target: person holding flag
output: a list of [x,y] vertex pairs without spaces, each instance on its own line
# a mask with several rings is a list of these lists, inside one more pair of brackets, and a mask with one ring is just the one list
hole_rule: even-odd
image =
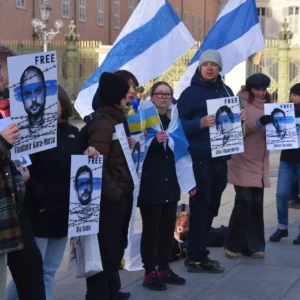
[[[148,134],[146,138],[146,155],[143,167],[140,191],[138,199],[143,225],[141,244],[141,255],[145,270],[143,286],[152,290],[163,291],[167,289],[166,283],[177,285],[184,285],[186,281],[182,278],[173,272],[169,266],[172,250],[177,209],[177,203],[180,199],[180,189],[185,193],[189,192],[192,197],[196,192],[196,183],[192,167],[192,161],[188,151],[188,144],[179,119],[177,108],[171,102],[173,95],[173,91],[169,84],[165,82],[156,82],[151,89],[151,100],[143,101],[140,106],[138,115],[144,116],[140,124],[146,128]],[[153,125],[149,128],[150,122]]]
[[[218,214],[222,194],[226,187],[227,183],[227,162],[230,156],[226,156],[214,158],[211,157],[211,150],[209,128],[215,124],[215,115],[207,115],[207,100],[233,96],[232,90],[224,84],[219,74],[223,68],[222,58],[218,51],[214,50],[208,50],[202,53],[199,61],[199,65],[191,82],[191,86],[186,89],[182,94],[178,102],[178,107],[179,115],[190,145],[189,149],[193,160],[193,166],[198,189],[197,194],[190,197],[190,212],[189,231],[188,258],[185,263],[189,272],[207,272],[220,273],[224,272],[224,268],[220,266],[219,262],[210,259],[208,255],[209,251],[206,249],[208,232],[212,224],[213,220]],[[240,113],[241,120],[245,120],[245,114],[243,110]]]

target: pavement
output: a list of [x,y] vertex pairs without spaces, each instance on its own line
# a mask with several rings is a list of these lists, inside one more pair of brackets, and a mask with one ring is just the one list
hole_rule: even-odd
[[[235,260],[226,259],[223,248],[211,248],[211,257],[220,261],[227,270],[222,274],[195,274],[187,273],[182,260],[171,264],[175,272],[186,278],[187,282],[185,286],[168,286],[168,290],[164,292],[158,292],[150,291],[142,287],[143,271],[134,272],[120,271],[123,290],[132,292],[131,300],[163,300],[167,299],[174,300],[241,300],[300,300],[300,246],[291,245],[293,238],[297,236],[300,223],[300,210],[289,209],[289,237],[284,239],[279,243],[266,243],[265,259],[256,259],[245,257],[241,257]],[[57,272],[53,300],[85,300],[85,279],[75,279],[68,273],[68,260],[69,250],[67,247],[62,265]],[[275,198],[277,181],[277,172],[280,152],[273,152],[270,158],[271,174],[271,188],[265,189],[264,212],[266,242],[277,225],[277,218]],[[234,191],[232,185],[228,185],[223,195],[219,215],[214,221],[213,226],[227,225],[230,217],[234,202]],[[187,202],[187,196],[183,194],[182,201]],[[140,225],[140,216],[137,221]]]

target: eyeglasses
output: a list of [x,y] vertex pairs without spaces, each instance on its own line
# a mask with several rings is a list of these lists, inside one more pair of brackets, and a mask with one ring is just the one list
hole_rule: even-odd
[[173,96],[172,95],[171,93],[154,93],[154,95],[158,98],[165,98],[169,99]]

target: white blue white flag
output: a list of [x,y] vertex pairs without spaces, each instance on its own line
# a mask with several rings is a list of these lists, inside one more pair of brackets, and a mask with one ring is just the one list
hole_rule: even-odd
[[262,34],[257,12],[255,0],[229,0],[216,21],[216,22],[191,61],[188,68],[179,82],[175,90],[174,97],[178,99],[182,91],[189,86],[198,64],[201,53],[209,49],[218,50],[222,57],[223,65],[223,69],[220,75],[224,75],[231,71],[236,65],[248,59],[249,56],[264,48],[264,39]]
[[[166,131],[169,137],[168,142],[169,147],[173,151],[174,155],[175,165],[178,182],[181,189],[184,193],[187,193],[196,187],[196,183],[193,170],[193,163],[190,155],[188,150],[189,146],[187,139],[178,116],[178,111],[176,105],[170,104],[169,108],[171,111],[171,118],[170,123]],[[157,125],[147,129],[148,135],[146,138],[146,147],[145,156],[147,155],[147,151],[152,141],[156,134],[162,130],[161,125],[157,124]],[[139,110],[143,111],[148,109],[152,106],[154,106],[151,100],[144,100],[139,107]]]
[[120,34],[106,58],[102,64],[86,82],[79,93],[75,103],[75,107],[79,114],[83,117],[89,114],[93,111],[92,106],[92,99],[97,89],[100,76],[104,72],[113,72],[122,69],[132,72],[137,78],[141,85],[157,77],[167,70],[174,62],[191,48],[195,43],[195,41],[168,1],[164,0],[142,0],[134,11],[132,15]]

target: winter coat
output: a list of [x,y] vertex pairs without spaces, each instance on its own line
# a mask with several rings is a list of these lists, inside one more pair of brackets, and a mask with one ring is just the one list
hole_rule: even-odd
[[[232,90],[223,83],[219,75],[217,82],[207,82],[201,77],[198,68],[191,81],[191,85],[183,91],[178,101],[177,107],[179,112],[179,116],[181,120],[183,128],[185,132],[190,146],[189,151],[193,160],[202,159],[207,159],[211,158],[211,152],[209,128],[201,128],[200,122],[201,118],[207,116],[207,100],[233,96]],[[228,159],[230,156],[226,156],[218,159]]]
[[266,150],[266,137],[265,128],[259,122],[259,118],[264,115],[264,101],[255,99],[251,104],[249,101],[250,94],[246,91],[242,91],[237,94],[244,100],[247,121],[246,119],[246,134],[244,138],[244,153],[234,154],[228,162],[228,182],[240,187],[270,187],[269,174],[269,151]]
[[124,113],[122,110],[112,107],[104,106],[106,107],[100,107],[100,115],[106,116],[103,119],[94,121],[91,126],[88,133],[88,146],[94,146],[103,156],[103,164],[102,187],[101,194],[102,192],[102,201],[109,201],[116,202],[120,201],[124,195],[132,195],[134,186],[132,178],[123,152],[119,141],[116,135],[114,127],[116,125],[124,122]]
[[0,176],[0,255],[13,251],[23,249],[23,242],[17,216],[15,193],[13,181],[14,172],[12,171],[18,172],[13,165],[10,160],[9,152],[12,147],[0,134],[0,169],[1,167]]
[[[79,132],[77,128],[65,122],[58,125],[57,140],[57,147],[30,155],[32,164],[29,168],[31,175],[27,185],[27,191],[25,199],[25,205],[28,210],[35,237],[56,238],[67,237],[68,229],[69,200],[70,196],[70,181],[71,155],[78,155],[83,153],[80,143]],[[38,211],[45,209],[45,211],[41,213]]]
[[[175,167],[174,154],[167,144],[166,151],[163,143],[158,143],[156,137],[154,137],[147,152],[143,167],[140,190],[138,201],[138,205],[151,204],[158,204],[174,202],[178,202],[180,199],[180,190]],[[167,129],[170,122],[170,119],[166,116],[161,116],[161,121],[165,130]]]

